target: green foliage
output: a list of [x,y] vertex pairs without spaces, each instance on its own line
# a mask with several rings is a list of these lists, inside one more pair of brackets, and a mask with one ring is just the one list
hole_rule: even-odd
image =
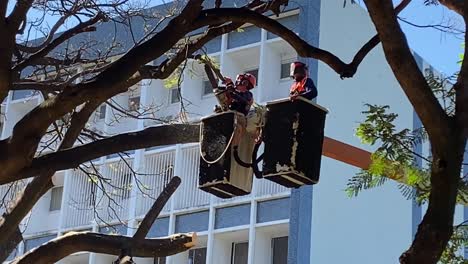
[[460,254],[460,250],[468,246],[468,226],[463,225],[455,227],[454,232],[448,244],[439,261],[439,263],[444,264],[467,264],[468,262],[464,257],[463,254]]
[[407,129],[397,131],[396,127],[393,123],[399,115],[392,113],[387,113],[389,105],[381,106],[366,104],[368,110],[361,112],[366,115],[366,120],[359,125],[356,131],[356,134],[364,144],[374,145],[379,141],[381,145],[376,152],[383,156],[386,159],[399,162],[403,164],[413,164],[413,152],[412,150],[415,144],[425,141],[427,138],[425,131],[421,129],[414,131]]
[[[362,170],[349,180],[345,190],[348,196],[356,196],[363,190],[374,188],[383,185],[390,178],[400,182],[398,188],[407,199],[413,199],[420,204],[428,200],[430,192],[430,171],[431,161],[430,157],[420,157],[427,161],[427,167],[421,169],[415,165],[414,158],[416,154],[413,150],[414,146],[427,140],[427,135],[424,129],[413,131],[406,129],[398,130],[394,124],[398,116],[394,113],[388,113],[389,106],[368,105],[368,110],[364,111],[366,118],[356,129],[356,134],[364,144],[375,145],[380,145],[371,157],[371,163],[368,170]],[[468,229],[464,226],[458,226],[455,230],[449,243],[440,260],[440,264],[468,264],[460,253],[460,249],[468,246]],[[448,79],[436,75],[431,72],[426,73],[428,81],[434,92],[444,104],[448,113],[452,110],[450,103],[453,88],[448,89]],[[468,184],[461,180],[458,194],[457,201],[468,205]]]
[[455,113],[455,98],[456,92],[453,84],[456,80],[459,74],[455,74],[450,76],[446,76],[439,74],[435,74],[432,69],[425,69],[425,75],[426,79],[434,94],[438,99],[444,109],[448,115],[453,116]]
[[177,86],[178,86],[180,77],[182,73],[182,71],[180,67],[178,67],[169,77],[163,80],[164,87],[167,89],[171,89]]

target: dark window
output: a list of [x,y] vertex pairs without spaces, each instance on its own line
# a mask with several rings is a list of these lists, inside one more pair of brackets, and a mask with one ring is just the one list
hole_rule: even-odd
[[248,262],[248,242],[243,242],[241,243],[233,243],[232,250],[232,258],[231,263],[234,264],[247,264]]
[[106,105],[104,104],[99,107],[98,115],[99,119],[104,119],[106,115]]
[[137,97],[133,97],[129,98],[129,110],[132,111],[138,111],[140,107],[140,98],[138,95]]
[[281,66],[281,74],[280,78],[282,79],[289,78],[290,76],[290,63],[282,63]]
[[256,69],[251,70],[244,72],[247,73],[252,74],[257,80],[257,86],[258,84],[258,74],[259,70],[258,68]]
[[51,189],[51,193],[50,202],[49,211],[54,211],[59,210],[61,209],[62,195],[63,191],[63,187],[61,186],[59,187],[55,187]]
[[203,88],[203,95],[207,95],[213,93],[213,86],[212,86],[210,81],[208,80],[203,80],[202,84]]
[[51,234],[53,235],[50,235],[39,237],[29,239],[25,240],[24,245],[24,251],[26,252],[47,242],[55,238],[56,238],[56,234]]
[[158,258],[154,258],[154,264],[166,264],[166,258],[164,257],[160,257]]
[[180,102],[180,94],[178,89],[176,88],[172,89],[171,88],[170,96],[170,100],[171,104],[177,103]]
[[272,240],[273,256],[273,260],[272,264],[287,264],[288,246],[288,238],[287,236],[285,237],[281,237],[273,238]]
[[205,264],[206,262],[206,253],[207,249],[205,248],[197,248],[199,249],[195,249],[189,250],[189,256],[188,260],[189,260],[188,264]]

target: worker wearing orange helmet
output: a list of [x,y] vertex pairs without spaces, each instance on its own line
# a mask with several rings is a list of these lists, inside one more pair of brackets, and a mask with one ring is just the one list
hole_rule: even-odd
[[318,95],[317,89],[313,81],[308,76],[308,69],[307,65],[301,62],[298,61],[291,63],[290,70],[290,76],[295,80],[291,86],[290,91],[290,99],[293,100],[300,96],[310,100],[314,99]]
[[229,97],[229,109],[242,113],[245,115],[247,115],[253,102],[253,94],[249,91],[256,86],[256,79],[254,75],[247,73],[237,75],[235,83],[228,77],[225,78],[224,82],[228,91],[231,91],[228,93]]

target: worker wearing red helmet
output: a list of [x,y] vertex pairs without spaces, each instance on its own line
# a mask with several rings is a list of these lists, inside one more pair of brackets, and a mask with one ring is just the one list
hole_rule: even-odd
[[245,115],[248,113],[253,102],[253,94],[249,91],[256,86],[256,79],[254,75],[247,73],[237,75],[235,83],[234,84],[230,78],[225,78],[224,82],[229,92],[230,101],[229,104],[229,109],[242,113]]
[[308,76],[308,69],[307,65],[301,62],[298,61],[291,63],[290,72],[290,76],[295,80],[291,86],[290,91],[290,99],[293,100],[300,96],[310,100],[314,99],[318,95],[317,89],[313,81]]

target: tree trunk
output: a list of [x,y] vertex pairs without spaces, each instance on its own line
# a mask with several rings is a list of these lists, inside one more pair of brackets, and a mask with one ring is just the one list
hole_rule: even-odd
[[400,263],[405,264],[436,264],[440,258],[447,245],[453,233],[453,221],[461,169],[465,144],[466,140],[462,139],[462,136],[454,136],[448,146],[443,146],[443,151],[433,151],[434,160],[431,170],[431,191],[429,199],[428,209],[423,220],[419,226],[414,240],[410,248],[400,256]]

